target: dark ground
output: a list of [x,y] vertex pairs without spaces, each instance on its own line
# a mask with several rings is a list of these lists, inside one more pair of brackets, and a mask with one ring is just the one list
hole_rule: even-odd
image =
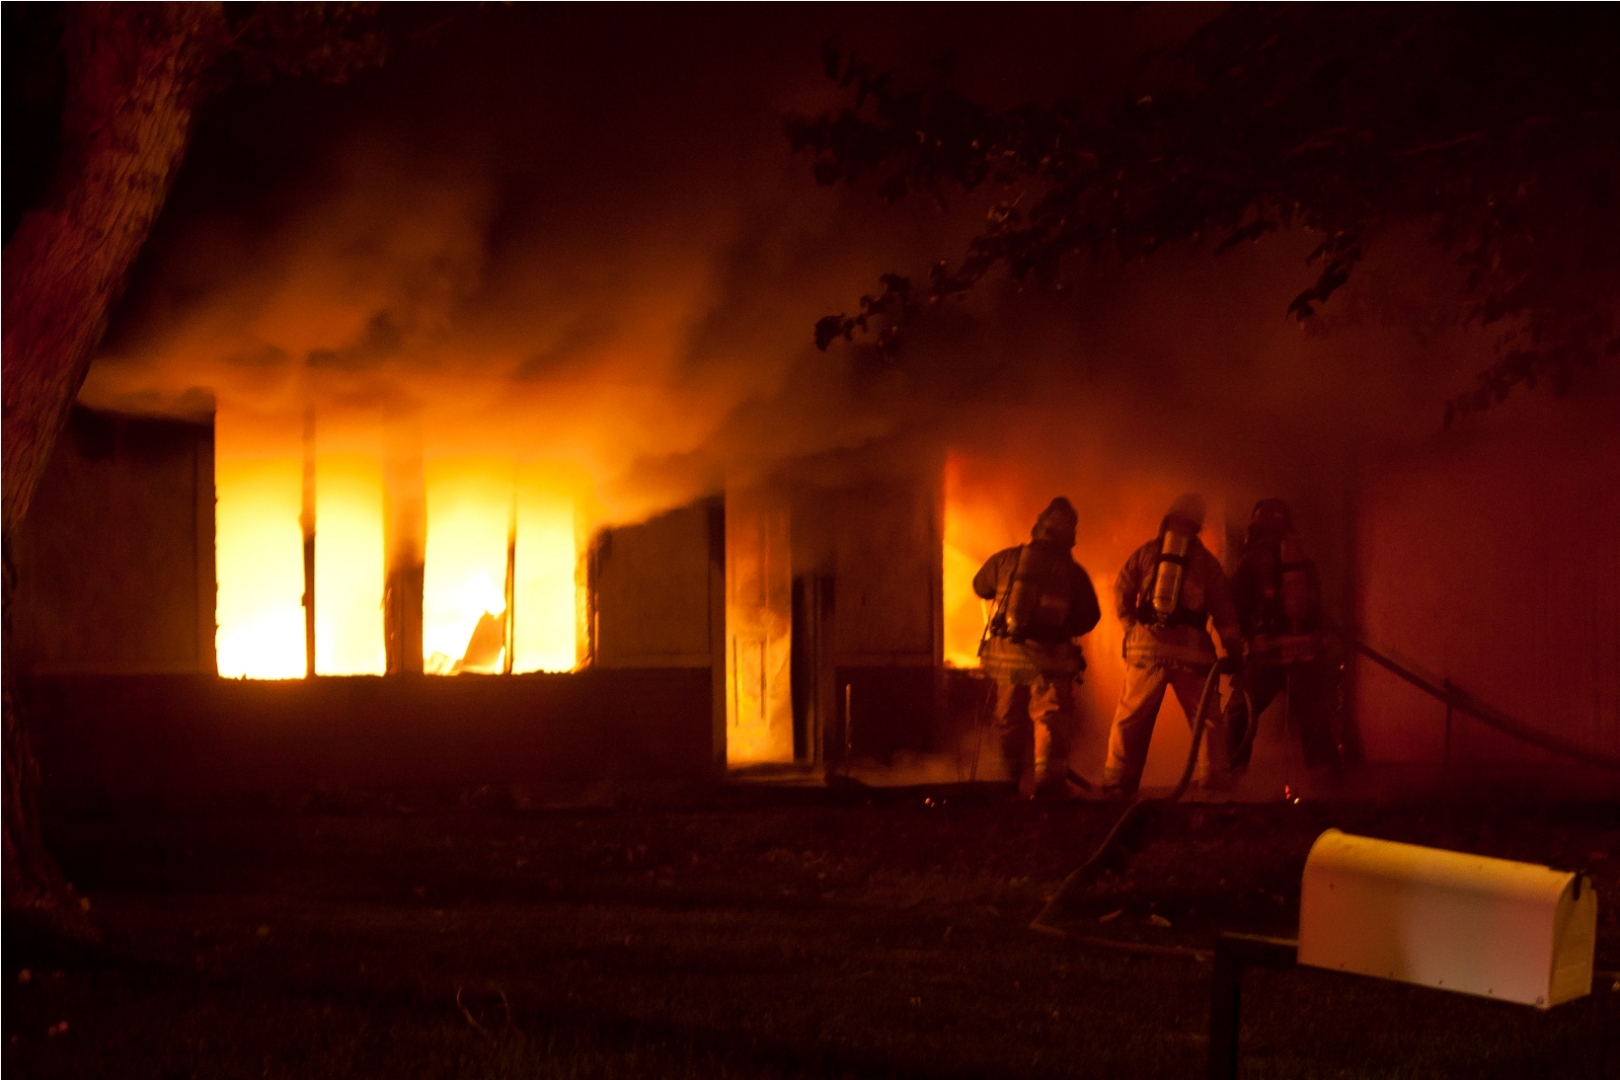
[[[52,822],[51,841],[106,934],[95,950],[53,947],[10,925],[5,935],[4,1064],[9,1077],[801,1077],[1190,1077],[1204,1069],[1210,964],[1186,957],[1131,955],[1026,929],[1046,893],[1093,848],[1119,809],[1103,805],[1032,806],[985,793],[732,792],[697,807],[519,812],[488,793],[459,801],[355,799],[188,814],[106,814]],[[1129,867],[1100,881],[1074,933],[1207,948],[1217,928],[1294,935],[1300,871],[1311,840],[1325,827],[1591,870],[1600,890],[1599,968],[1620,969],[1620,806],[1519,808],[1498,804],[1396,808],[1302,805],[1176,807],[1141,831]],[[1575,1077],[1620,1075],[1620,993],[1608,990],[1547,1011],[1297,968],[1245,976],[1244,1077]]]

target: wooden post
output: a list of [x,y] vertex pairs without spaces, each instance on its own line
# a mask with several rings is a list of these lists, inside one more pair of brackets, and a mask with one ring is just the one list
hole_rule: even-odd
[[316,430],[315,407],[312,401],[305,406],[303,423],[301,501],[300,525],[303,543],[303,595],[306,665],[305,678],[313,678],[316,672]]
[[425,493],[420,416],[415,410],[405,409],[392,413],[386,420],[384,467],[384,536],[385,554],[384,621],[386,669],[389,674],[420,674],[423,670],[423,595],[425,564]]
[[504,648],[502,673],[508,675],[513,673],[515,637],[515,578],[517,519],[517,490],[515,480],[508,529],[504,592],[505,609],[504,616]]
[[1238,1067],[1242,965],[1226,942],[1225,935],[1219,935],[1214,949],[1210,1001],[1208,1080],[1236,1080]]

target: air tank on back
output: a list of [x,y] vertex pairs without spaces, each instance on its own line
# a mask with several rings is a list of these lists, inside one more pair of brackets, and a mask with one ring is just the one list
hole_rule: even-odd
[[1160,548],[1150,595],[1151,605],[1157,622],[1163,623],[1169,620],[1179,606],[1185,572],[1186,558],[1193,536],[1167,525],[1161,532]]

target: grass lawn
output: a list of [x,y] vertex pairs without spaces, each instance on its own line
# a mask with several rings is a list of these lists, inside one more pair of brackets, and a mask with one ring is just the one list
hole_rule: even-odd
[[[15,1077],[1184,1077],[1201,1075],[1206,1048],[1209,964],[1185,957],[1133,955],[1027,930],[1046,893],[1093,848],[1119,810],[1101,805],[1032,806],[984,793],[817,793],[737,793],[692,806],[518,812],[494,799],[325,801],[188,814],[109,814],[50,822],[49,840],[105,933],[98,948],[68,949],[8,924],[4,940],[4,1066]],[[1592,870],[1600,892],[1599,967],[1620,969],[1620,807],[1184,806],[1160,815],[1137,834],[1130,857],[1098,882],[1072,925],[1077,935],[1206,948],[1218,928],[1294,935],[1300,869],[1312,838],[1325,827]],[[1244,1077],[1620,1077],[1620,992],[1605,991],[1548,1012],[1329,973],[1297,970],[1245,976]]]

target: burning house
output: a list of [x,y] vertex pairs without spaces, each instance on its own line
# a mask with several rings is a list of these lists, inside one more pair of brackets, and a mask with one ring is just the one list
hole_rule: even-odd
[[[1609,789],[1620,744],[1620,455],[1605,376],[1558,402],[1527,394],[1477,422],[1441,428],[1440,402],[1491,359],[1489,334],[1438,315],[1412,335],[1413,308],[1451,304],[1452,268],[1396,235],[1359,272],[1348,314],[1329,307],[1304,335],[1280,313],[1315,242],[1295,234],[1213,258],[1189,247],[1140,266],[1076,265],[1063,295],[990,286],[919,321],[895,356],[863,340],[818,352],[810,329],[880,268],[960,246],[962,217],[877,205],[870,191],[819,188],[783,143],[781,117],[838,107],[843,92],[800,55],[821,24],[750,16],[696,30],[655,16],[623,34],[569,11],[544,27],[509,12],[511,34],[441,41],[429,57],[401,56],[352,93],[311,86],[237,88],[201,117],[194,148],[16,541],[16,639],[49,783],[106,795],[356,786],[592,785],[711,781],[727,768],[889,766],[895,777],[977,775],[961,733],[985,610],[968,585],[984,558],[1024,540],[1040,506],[1064,493],[1081,514],[1075,553],[1103,600],[1104,620],[1086,641],[1080,769],[1094,774],[1124,672],[1113,576],[1182,490],[1203,490],[1211,505],[1203,542],[1230,567],[1255,500],[1288,498],[1337,626],[1435,686],[1449,684],[1589,758],[1517,739],[1421,691],[1347,646],[1334,719],[1342,755],[1423,782],[1446,767],[1523,782],[1544,774]],[[1071,44],[994,38],[965,80],[994,97],[1069,92]],[[1165,783],[1187,747],[1180,724],[1160,724],[1147,782]],[[1269,798],[1298,767],[1286,738],[1262,734]],[[909,28],[878,18],[872,40],[912,65]],[[1118,49],[1079,65],[1103,88],[1128,78]]]
[[215,418],[147,419],[77,409],[17,549],[17,619],[36,706],[51,718],[47,761],[62,751],[77,761],[61,778],[79,793],[155,796],[167,791],[268,791],[337,786],[680,784],[715,778],[717,768],[886,762],[934,749],[942,674],[940,476],[882,477],[830,489],[786,481],[737,487],[631,524],[584,529],[574,504],[496,458],[444,463],[318,451],[306,458],[215,460]]
[[[63,797],[153,798],[359,788],[491,787],[520,793],[709,783],[727,771],[806,778],[853,767],[876,781],[959,780],[978,774],[976,650],[987,611],[966,585],[987,554],[1015,542],[1054,476],[1008,486],[1006,465],[952,453],[924,472],[818,486],[810,470],[733,487],[633,523],[588,527],[576,502],[497,458],[399,465],[382,452],[225,459],[213,417],[153,419],[77,409],[14,551],[19,580],[14,619],[51,785]],[[1525,740],[1418,691],[1388,669],[1346,650],[1335,731],[1347,759],[1401,788],[1445,778],[1609,791],[1601,762],[1616,736],[1613,651],[1620,629],[1615,536],[1620,448],[1575,406],[1362,467],[1360,483],[1299,506],[1333,613],[1385,654],[1593,756],[1591,761]],[[1113,483],[1065,484],[1085,518],[1077,554],[1106,598],[1115,566],[1151,530],[1174,482],[1160,481],[1120,502]],[[1119,620],[1110,611],[1088,640],[1080,768],[1095,768],[1122,673]],[[1286,700],[1263,721],[1261,798],[1306,776],[1287,732]],[[1217,499],[1205,543],[1230,560],[1247,498]],[[1167,723],[1153,746],[1148,782],[1168,782],[1186,748],[1184,729]]]
[[1391,5],[492,5],[143,3],[4,5],[5,1059],[19,1075],[1064,1076],[1620,1075],[1620,306],[1620,35],[1602,9]]

